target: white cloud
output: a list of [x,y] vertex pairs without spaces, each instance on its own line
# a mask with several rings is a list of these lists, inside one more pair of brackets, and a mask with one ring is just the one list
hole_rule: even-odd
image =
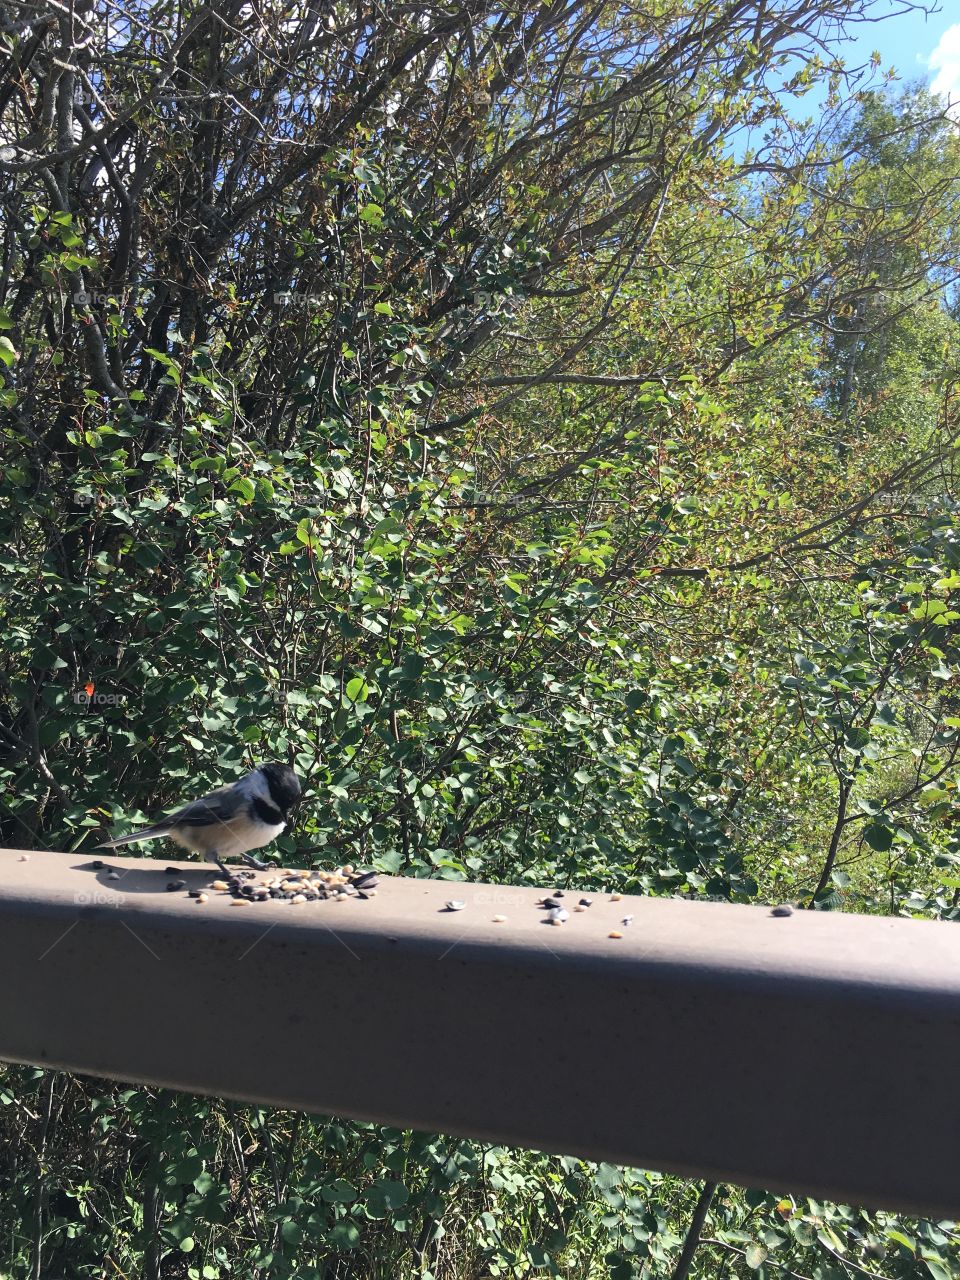
[[928,65],[935,74],[930,86],[933,92],[949,97],[952,103],[960,107],[960,23],[956,23],[945,30],[928,60]]

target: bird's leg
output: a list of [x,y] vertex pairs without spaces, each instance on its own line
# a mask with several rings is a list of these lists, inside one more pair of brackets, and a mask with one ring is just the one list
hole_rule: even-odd
[[264,870],[268,868],[269,864],[261,860],[256,858],[248,852],[244,852],[241,856],[244,862],[248,865],[258,870]]
[[218,867],[225,878],[229,879],[235,874],[232,870],[226,866],[219,856],[215,852],[208,855],[207,860],[215,862]]

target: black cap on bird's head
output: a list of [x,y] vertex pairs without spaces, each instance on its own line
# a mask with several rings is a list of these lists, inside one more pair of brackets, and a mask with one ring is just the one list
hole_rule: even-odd
[[296,774],[292,768],[282,763],[267,763],[259,766],[259,772],[265,777],[273,802],[285,814],[301,799],[301,787]]

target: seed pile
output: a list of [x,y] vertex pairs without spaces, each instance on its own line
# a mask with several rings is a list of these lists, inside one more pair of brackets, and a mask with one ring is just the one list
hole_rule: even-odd
[[[256,870],[239,869],[227,878],[214,879],[203,888],[189,888],[188,897],[201,905],[209,900],[208,890],[231,897],[232,905],[243,906],[251,903],[280,900],[295,904],[327,900],[343,902],[351,898],[366,899],[375,897],[379,880],[375,870],[358,870],[348,864],[332,871],[320,870],[275,871],[269,879],[259,879]],[[560,928],[570,919],[563,890],[555,889],[550,895],[537,901],[536,907],[545,913],[544,923]],[[167,881],[166,890],[174,893],[187,887],[177,867],[167,866],[164,873],[178,878]],[[607,936],[612,939],[624,938],[623,929],[631,926],[634,916],[629,914],[622,918],[620,929],[610,930]],[[466,909],[467,901],[454,899],[445,901],[442,912],[456,913]],[[593,898],[582,897],[571,908],[573,912],[582,913],[592,908]],[[792,915],[792,907],[784,905],[773,909],[772,915]],[[510,919],[505,915],[497,914],[491,917],[493,923],[504,924]],[[611,892],[607,901],[620,902],[624,896],[618,892]],[[100,859],[91,864],[97,869],[104,869],[106,864]],[[107,879],[121,879],[117,871],[111,871]]]
[[[281,871],[264,880],[257,879],[258,873],[250,870],[239,870],[228,879],[215,879],[205,888],[230,896],[234,905],[280,900],[296,904],[324,900],[345,901],[351,898],[366,899],[375,896],[378,877],[376,871],[357,871],[349,864],[335,871],[313,870]],[[208,894],[200,889],[189,889],[188,896],[199,903],[208,901]],[[184,887],[183,880],[169,883],[167,888],[172,891]]]

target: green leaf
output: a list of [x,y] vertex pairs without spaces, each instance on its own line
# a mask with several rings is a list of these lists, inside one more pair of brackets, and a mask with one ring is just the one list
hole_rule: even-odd
[[345,687],[345,694],[348,699],[355,703],[361,703],[365,702],[369,694],[369,687],[363,677],[357,676],[350,680]]
[[358,1197],[358,1191],[351,1183],[341,1178],[321,1188],[321,1198],[328,1203],[348,1204],[356,1201]]
[[615,1188],[619,1186],[622,1176],[621,1170],[617,1166],[606,1163],[600,1163],[594,1176],[594,1181],[601,1191]]
[[197,472],[208,470],[217,473],[221,472],[224,468],[225,464],[223,457],[208,455],[195,459],[190,465],[192,471]]
[[296,1221],[289,1219],[285,1219],[281,1225],[281,1236],[285,1244],[296,1245],[301,1241],[303,1235],[303,1231],[300,1225]]
[[889,827],[875,822],[865,828],[863,837],[868,846],[878,852],[885,852],[891,848],[894,838],[894,831]]
[[405,1205],[409,1199],[409,1191],[403,1183],[393,1179],[378,1178],[367,1191],[365,1198],[368,1213],[375,1218],[383,1218]]
[[320,544],[319,540],[316,536],[315,529],[312,521],[308,518],[304,518],[298,523],[296,531],[296,536],[299,542],[312,549],[319,548]]
[[348,1219],[337,1223],[328,1234],[327,1239],[329,1243],[337,1249],[353,1249],[360,1243],[361,1235],[356,1223]]
[[165,1181],[167,1185],[174,1185],[192,1183],[203,1173],[203,1160],[197,1155],[188,1155],[178,1162],[167,1167]]
[[888,1230],[886,1233],[887,1239],[900,1245],[912,1253],[916,1252],[916,1241],[911,1237],[897,1230]]
[[790,1223],[790,1230],[800,1244],[807,1246],[814,1244],[816,1240],[816,1230],[813,1224],[807,1221],[802,1220],[795,1220]]
[[374,860],[374,865],[376,869],[382,871],[387,874],[396,874],[400,871],[403,861],[402,856],[399,850],[393,849],[379,854]]
[[948,1262],[935,1255],[925,1252],[921,1255],[924,1264],[934,1280],[956,1280],[956,1271]]
[[746,1246],[744,1253],[744,1259],[748,1267],[754,1270],[758,1269],[763,1263],[767,1256],[767,1249],[762,1245],[756,1242],[752,1242]]
[[18,353],[9,338],[0,335],[0,361],[7,367],[11,367],[18,358]]
[[918,620],[922,620],[928,618],[933,618],[947,611],[947,605],[941,600],[933,599],[927,601],[913,609],[911,613],[914,618]]

